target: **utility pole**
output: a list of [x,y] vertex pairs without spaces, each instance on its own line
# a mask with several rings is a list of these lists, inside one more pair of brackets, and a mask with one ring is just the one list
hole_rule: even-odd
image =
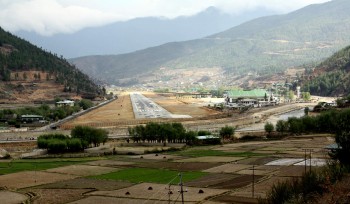
[[313,149],[309,149],[310,153],[309,151],[310,162],[309,167],[310,172],[311,172],[312,162],[312,155]]
[[304,168],[304,173],[306,173],[307,169],[307,152],[309,152],[310,163],[309,164],[309,171],[311,171],[311,163],[312,159],[311,156],[311,152],[313,152],[313,149],[309,149],[307,148],[302,150],[304,150],[304,156],[305,162],[304,166],[305,170]]
[[255,185],[254,187],[255,183],[255,165],[253,165],[252,172],[253,172],[252,179],[252,198],[254,198],[254,194],[255,188],[254,190]]
[[304,151],[304,158],[305,162],[304,167],[304,174],[306,174],[306,165],[307,167],[306,160],[306,153],[307,149],[303,149]]
[[182,204],[184,204],[184,192],[188,192],[183,190],[182,174],[183,173],[179,173],[180,179],[180,192],[181,196]]
[[170,204],[171,202],[171,194],[173,194],[171,190],[171,183],[169,183],[169,187],[165,189],[169,190],[168,191],[168,203]]

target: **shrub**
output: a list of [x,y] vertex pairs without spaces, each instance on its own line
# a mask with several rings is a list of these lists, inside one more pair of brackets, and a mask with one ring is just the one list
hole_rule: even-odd
[[67,149],[67,142],[65,140],[51,139],[48,142],[48,151],[54,153],[61,153],[66,151]]
[[68,140],[67,143],[68,150],[70,150],[72,152],[77,152],[82,150],[83,148],[83,146],[81,140],[77,138],[72,138]]

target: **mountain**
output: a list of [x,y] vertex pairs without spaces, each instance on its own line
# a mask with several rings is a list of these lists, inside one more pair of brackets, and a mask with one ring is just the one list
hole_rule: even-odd
[[92,55],[118,54],[131,52],[149,47],[163,44],[169,42],[195,39],[210,35],[214,33],[220,32],[234,26],[257,17],[274,14],[273,12],[264,9],[254,10],[248,12],[240,15],[232,15],[226,14],[213,7],[209,7],[208,9],[193,16],[184,17],[180,17],[173,19],[160,18],[156,17],[139,18],[124,22],[119,22],[99,27],[87,28],[72,34],[59,34],[52,36],[42,36],[33,32],[20,31],[15,34],[31,42],[36,45],[68,58]]
[[343,95],[348,96],[350,93],[350,46],[349,46],[337,52],[329,58],[322,62],[317,67],[312,70],[309,70],[309,75],[312,76],[311,79],[308,78],[304,81],[303,90],[309,92],[314,95],[325,96],[341,96]]
[[[39,48],[22,39],[19,38],[0,28],[0,88],[1,92],[0,96],[0,100],[11,99],[13,103],[17,100],[21,101],[20,98],[27,98],[26,101],[54,99],[56,97],[54,93],[70,96],[82,95],[97,95],[101,90],[88,76],[73,66],[69,64],[66,60]],[[64,94],[59,92],[65,92]]]
[[350,0],[334,0],[326,3],[311,5],[291,13],[283,15],[278,15],[259,18],[242,24],[220,33],[196,40],[170,43],[122,55],[96,56],[89,56],[69,60],[86,73],[92,76],[106,81],[113,84],[120,84],[121,79],[128,78],[132,81],[140,81],[141,76],[156,72],[161,68],[173,69],[184,68],[202,68],[219,67],[226,71],[228,75],[245,74],[249,72],[256,72],[260,74],[278,73],[288,67],[312,64],[319,62],[350,43],[350,12]]

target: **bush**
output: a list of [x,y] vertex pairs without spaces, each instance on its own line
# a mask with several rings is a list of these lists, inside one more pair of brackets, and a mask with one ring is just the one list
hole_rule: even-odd
[[50,139],[48,142],[48,151],[54,153],[61,153],[66,151],[67,149],[67,144],[66,140]]
[[77,138],[72,138],[68,140],[67,143],[68,150],[72,152],[77,152],[83,150],[83,146],[81,140]]
[[37,144],[38,148],[43,149],[48,149],[48,140],[43,138],[41,138],[39,137],[37,141]]

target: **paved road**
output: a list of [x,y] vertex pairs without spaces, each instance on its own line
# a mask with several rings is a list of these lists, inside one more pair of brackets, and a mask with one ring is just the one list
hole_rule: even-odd
[[176,115],[172,114],[148,98],[139,93],[131,93],[130,96],[132,104],[135,117],[135,118],[139,119],[146,118],[189,118],[192,116],[184,115]]

